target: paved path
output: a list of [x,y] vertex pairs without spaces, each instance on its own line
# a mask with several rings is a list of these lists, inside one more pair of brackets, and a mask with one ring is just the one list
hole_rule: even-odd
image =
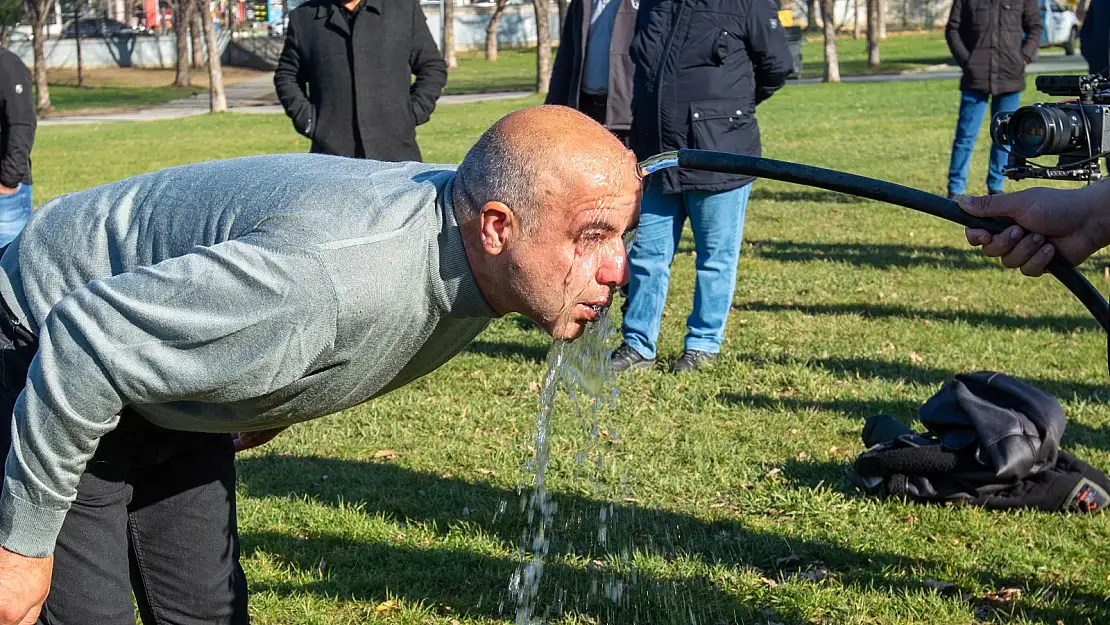
[[[183,118],[208,113],[209,97],[206,92],[192,97],[137,111],[125,113],[46,118],[39,121],[39,125],[87,124],[126,121],[152,121]],[[283,114],[281,106],[274,103],[273,74],[268,74],[226,87],[229,110],[236,113]],[[896,74],[843,76],[842,83],[876,83],[958,79],[961,74],[957,67],[942,65],[926,69]],[[1084,71],[1088,68],[1080,55],[1046,54],[1026,68],[1029,74],[1045,74]],[[533,93],[525,91],[442,96],[437,104],[443,105],[526,97]],[[821,82],[819,76],[793,81],[789,84],[813,84]]]

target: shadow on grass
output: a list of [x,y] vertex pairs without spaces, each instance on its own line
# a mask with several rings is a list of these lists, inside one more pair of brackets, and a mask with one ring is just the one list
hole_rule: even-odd
[[781,262],[806,262],[820,260],[881,269],[924,266],[931,265],[957,269],[974,270],[996,268],[998,263],[986,257],[980,252],[970,248],[919,246],[896,244],[850,243],[816,243],[792,241],[765,241],[755,240],[748,243],[748,254],[754,253],[765,259]]
[[[797,539],[761,530],[752,530],[732,520],[712,522],[688,515],[628,504],[612,505],[575,494],[557,493],[558,512],[550,528],[551,554],[544,565],[537,612],[580,614],[609,623],[688,623],[694,614],[703,623],[768,621],[811,622],[788,601],[776,601],[766,586],[734,581],[734,575],[750,572],[772,580],[820,584],[824,574],[863,592],[879,589],[907,595],[930,592],[925,579],[950,575],[954,564],[875,551],[857,551],[829,541]],[[261,551],[296,569],[327,571],[324,581],[256,583],[252,588],[282,595],[308,594],[374,603],[392,593],[456,616],[513,620],[517,602],[507,588],[517,565],[515,558],[446,547],[427,548],[399,540],[358,540],[323,527],[307,537],[271,531],[242,532],[243,553]],[[367,513],[422,524],[444,537],[464,523],[512,549],[521,536],[524,523],[517,492],[485,483],[476,484],[386,464],[286,456],[258,456],[239,461],[241,488],[249,497],[310,498],[323,505],[363,506]],[[1110,605],[1074,586],[975,570],[961,572],[992,588],[1017,587],[1026,589],[1025,598],[1051,590],[1057,598],[1049,606],[1032,606],[1019,597],[1005,611],[1039,623],[1106,622],[1110,617]],[[727,569],[721,574],[673,577],[658,574],[650,566],[621,571],[621,551],[629,547],[671,561],[679,557]],[[829,467],[788,467],[790,478],[804,486]],[[610,513],[609,536],[604,545],[598,545],[598,513],[604,505]],[[503,505],[509,513],[495,514]]]
[[775,313],[786,312],[796,312],[816,316],[843,316],[856,315],[867,318],[891,317],[909,319],[926,319],[948,323],[966,323],[973,326],[989,326],[1002,329],[1050,330],[1060,332],[1070,332],[1077,329],[1102,331],[1098,323],[1092,316],[1052,315],[1019,316],[1010,314],[954,310],[944,311],[902,306],[863,304],[788,304],[758,301],[733,305],[734,310]]
[[510,361],[542,362],[546,360],[549,348],[536,345],[531,345],[514,342],[496,342],[480,340],[475,340],[468,345],[464,351]]
[[[875,414],[888,414],[907,424],[913,424],[920,403],[908,400],[878,400],[843,398],[814,400],[799,396],[781,397],[762,394],[725,393],[716,395],[719,401],[760,409],[783,410],[790,412],[801,412],[812,410],[837,412],[862,421]],[[784,357],[769,359],[740,356],[740,358],[757,365],[770,363],[789,366],[803,365],[811,369],[820,369],[831,372],[848,381],[876,378],[888,381],[905,381],[937,387],[963,372],[946,369],[925,367],[903,363],[867,359],[833,358],[806,361]],[[1110,397],[1110,389],[1105,385],[1031,378],[1021,379],[1061,399],[1105,403]],[[1081,445],[1110,452],[1110,429],[1092,427],[1072,421],[1067,424],[1064,440],[1064,445]]]
[[799,202],[838,203],[849,203],[856,204],[871,201],[858,196],[817,189],[807,190],[786,190],[766,189],[757,185],[752,188],[749,198],[754,201]]

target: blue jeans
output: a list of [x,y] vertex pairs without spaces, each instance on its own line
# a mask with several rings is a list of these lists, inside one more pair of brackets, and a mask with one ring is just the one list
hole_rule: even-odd
[[623,323],[623,340],[645,358],[655,358],[657,341],[670,277],[670,265],[679,242],[685,220],[689,218],[694,237],[696,253],[696,273],[693,310],[688,318],[685,349],[713,353],[719,353],[736,285],[736,278],[745,214],[751,188],[750,184],[731,191],[717,193],[689,191],[678,194],[663,194],[661,180],[655,179],[649,182],[642,199],[640,220],[636,236],[629,249],[630,280],[628,286],[628,304]]
[[20,184],[16,193],[8,195],[0,195],[0,246],[8,244],[12,240],[20,233],[24,225],[31,216],[32,208],[32,186]]
[[[1020,103],[1020,92],[990,96],[986,93],[974,91],[962,91],[954,142],[951,155],[948,186],[948,193],[963,193],[966,189],[969,167],[977,137],[979,133],[989,97],[990,101],[991,119],[999,112],[1013,112]],[[1008,152],[992,143],[987,181],[988,192],[1002,192],[1004,183],[1003,170],[1008,161]]]

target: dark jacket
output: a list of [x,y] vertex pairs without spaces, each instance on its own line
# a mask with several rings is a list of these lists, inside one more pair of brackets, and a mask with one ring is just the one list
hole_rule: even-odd
[[[793,64],[784,29],[777,19],[778,6],[771,0],[642,0],[631,55],[636,66],[630,145],[640,159],[665,151],[693,148],[761,156],[760,134],[755,114],[757,105],[782,87]],[[655,174],[663,176],[665,194],[693,190],[716,192],[732,190],[750,182],[751,177],[669,168]]]
[[31,185],[32,181],[30,156],[33,146],[37,124],[33,96],[33,80],[30,72],[17,55],[0,47],[0,185],[13,189],[20,184]]
[[1037,0],[954,0],[946,28],[946,39],[950,50],[963,73],[960,85],[961,90],[988,93],[993,95],[1019,92],[1025,89],[1025,65],[1037,58],[1043,27]]
[[1082,55],[1088,64],[1089,73],[1093,74],[1100,73],[1105,75],[1110,64],[1110,8],[1107,4],[1107,0],[1091,0],[1084,18],[1080,32],[1080,45]]
[[312,139],[312,152],[388,161],[421,161],[414,128],[428,120],[447,80],[446,65],[437,48],[417,0],[364,0],[356,11],[352,29],[344,7],[329,0],[311,0],[290,12],[286,40],[274,78],[277,94],[297,131]]
[[[578,109],[588,30],[594,0],[572,0],[567,12],[559,42],[559,47],[553,67],[546,103],[567,106]],[[633,0],[614,0],[619,2],[610,42],[609,82],[605,126],[612,130],[629,130],[633,114],[631,109],[634,67],[629,54],[629,50],[635,30],[638,3]]]

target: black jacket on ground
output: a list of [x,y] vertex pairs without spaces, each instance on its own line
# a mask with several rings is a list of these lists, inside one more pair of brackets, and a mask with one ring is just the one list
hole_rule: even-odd
[[960,86],[961,90],[978,91],[994,95],[1018,92],[1025,89],[1025,65],[1037,58],[1043,27],[1037,0],[954,0],[946,27],[946,39],[950,50],[963,72]]
[[286,39],[274,78],[277,94],[298,132],[312,139],[312,152],[388,161],[421,161],[414,128],[428,121],[447,79],[446,65],[437,48],[417,0],[364,0],[354,14],[353,26],[343,5],[331,0],[311,0],[290,12]]
[[928,432],[921,434],[883,414],[868,418],[862,438],[869,449],[858,457],[853,467],[866,489],[881,497],[903,497],[923,503],[964,503],[996,510],[1030,508],[1051,511],[1098,512],[1110,505],[1110,480],[1104,473],[1058,448],[1067,424],[1063,409],[1055,397],[1028,383],[996,372],[985,371],[955,376],[921,407],[917,416]]
[[17,55],[0,47],[0,185],[13,189],[20,184],[31,185],[32,181],[30,156],[33,146],[37,124],[35,112],[31,73]]
[[[545,104],[565,105],[578,110],[586,49],[587,37],[594,0],[572,0],[565,18]],[[609,80],[605,122],[606,127],[612,130],[627,130],[631,127],[633,75],[636,67],[631,62],[629,51],[636,27],[637,4],[632,0],[612,0],[619,3],[610,42],[609,63]]]
[[[778,5],[771,0],[642,0],[630,56],[636,65],[630,143],[640,159],[665,151],[693,148],[760,156],[762,151],[755,107],[782,87],[793,65],[785,30],[777,19]],[[655,174],[663,176],[665,194],[691,190],[719,192],[732,190],[752,181],[751,177],[669,168]]]

